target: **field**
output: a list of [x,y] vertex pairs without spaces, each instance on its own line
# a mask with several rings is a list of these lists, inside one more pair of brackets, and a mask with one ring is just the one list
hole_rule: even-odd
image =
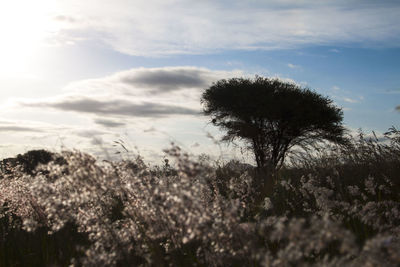
[[277,172],[257,169],[239,162],[219,164],[205,158],[192,158],[175,145],[167,151],[169,160],[162,166],[149,166],[139,157],[116,162],[98,161],[91,156],[77,151],[57,153],[42,151],[31,151],[14,159],[2,160],[0,179],[0,266],[119,266],[389,266],[400,266],[400,132],[392,128],[383,139],[359,137],[354,139],[351,146],[344,148],[331,147],[298,156]]

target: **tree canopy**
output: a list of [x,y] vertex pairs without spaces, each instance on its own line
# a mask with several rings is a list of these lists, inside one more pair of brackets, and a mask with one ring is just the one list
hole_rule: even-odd
[[227,80],[223,79],[214,83],[203,92],[201,100],[204,108],[204,114],[210,116],[213,124],[227,132],[222,141],[232,141],[237,138],[245,141],[253,151],[258,168],[269,165],[275,168],[281,167],[288,152],[295,146],[306,148],[325,140],[342,144],[346,143],[345,130],[342,124],[343,114],[342,110],[334,105],[332,100],[317,93],[307,88],[302,88],[295,84],[282,81],[278,79],[271,79],[257,76],[253,79],[245,78],[234,78]]

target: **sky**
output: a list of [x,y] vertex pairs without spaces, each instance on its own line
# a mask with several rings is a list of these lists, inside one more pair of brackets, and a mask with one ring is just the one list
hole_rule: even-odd
[[209,123],[209,119],[203,115],[200,100],[201,93],[215,81],[236,77],[252,77],[256,75],[277,78],[309,88],[332,99],[344,112],[344,124],[351,132],[360,129],[382,133],[392,126],[400,127],[400,21],[400,2],[384,0],[322,0],[318,1],[298,0],[209,0],[149,0],[145,1],[127,0],[2,0],[0,6],[0,159],[33,149],[77,149],[99,156],[112,157],[125,150],[117,143],[122,142],[127,149],[157,163],[162,161],[163,151],[173,142],[191,154],[198,155],[204,153],[221,157],[249,157],[239,146],[221,146],[216,143],[223,133]]

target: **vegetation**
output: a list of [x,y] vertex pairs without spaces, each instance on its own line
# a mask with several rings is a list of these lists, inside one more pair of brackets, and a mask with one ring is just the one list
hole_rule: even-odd
[[[235,163],[217,166],[205,161],[193,161],[176,146],[167,151],[170,161],[161,167],[147,166],[141,158],[116,162],[98,162],[91,156],[77,152],[52,153],[49,162],[36,164],[33,170],[24,167],[23,163],[11,166],[0,173],[0,266],[66,266],[70,264],[78,266],[203,266],[399,266],[400,259],[400,132],[392,127],[383,140],[376,138],[368,139],[362,134],[348,146],[328,148],[311,154],[305,153],[278,171],[276,181],[260,206],[256,200],[258,180],[253,168]],[[19,158],[34,158],[44,153],[30,152],[29,157],[25,154]]]
[[254,153],[258,168],[268,166],[279,169],[283,164],[286,155],[294,146],[307,148],[324,140],[342,144],[348,143],[344,136],[345,130],[342,124],[343,115],[341,110],[333,105],[331,100],[312,91],[277,79],[270,79],[257,76],[253,79],[235,78],[228,80],[220,80],[204,91],[201,101],[204,105],[204,113],[211,116],[212,123],[228,132],[222,140],[231,141],[236,138],[244,140]]

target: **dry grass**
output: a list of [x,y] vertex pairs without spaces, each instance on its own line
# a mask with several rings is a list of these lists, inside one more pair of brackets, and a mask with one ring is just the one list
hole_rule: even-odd
[[246,168],[237,168],[239,163],[216,167],[203,161],[194,162],[176,146],[168,150],[169,156],[176,159],[176,166],[149,167],[139,157],[133,160],[98,164],[93,157],[79,152],[67,152],[52,156],[52,160],[27,171],[17,164],[2,172],[0,180],[0,266],[33,265],[136,266],[311,266],[398,266],[400,246],[400,134],[395,128],[386,134],[386,143],[376,139],[367,140],[362,136],[346,149],[327,149],[322,153],[305,156],[273,175]]

